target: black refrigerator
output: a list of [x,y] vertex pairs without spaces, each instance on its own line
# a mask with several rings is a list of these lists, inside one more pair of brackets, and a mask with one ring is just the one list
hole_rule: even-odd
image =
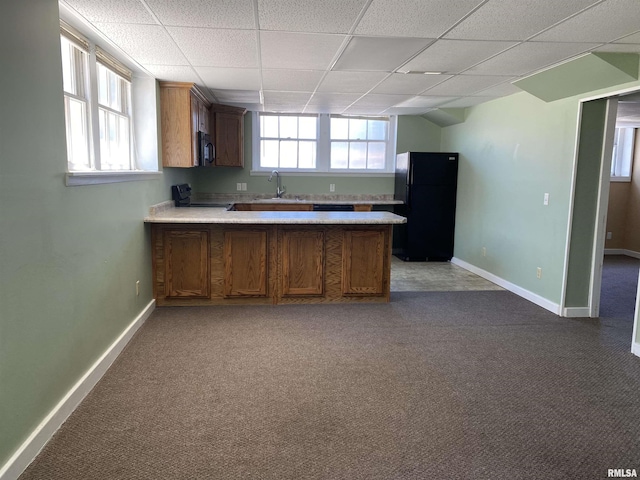
[[453,255],[458,163],[458,153],[406,152],[397,155],[396,164],[394,198],[405,203],[394,208],[394,212],[407,218],[407,223],[394,226],[393,253],[399,258],[406,261],[449,261]]

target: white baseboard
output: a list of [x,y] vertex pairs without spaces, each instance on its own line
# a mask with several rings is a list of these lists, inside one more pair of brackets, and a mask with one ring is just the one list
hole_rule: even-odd
[[635,258],[640,259],[640,252],[638,252],[626,249],[605,249],[604,252],[605,255],[624,255]]
[[640,357],[640,343],[634,342],[632,342],[631,351],[633,354]]
[[561,310],[559,305],[508,281],[476,266],[468,263],[458,258],[452,257],[451,262],[506,289],[539,306],[557,315],[561,315]]
[[136,332],[140,328],[155,309],[155,300],[152,300],[137,317],[107,349],[102,355],[87,371],[43,420],[0,470],[0,480],[14,480],[18,478],[61,426],[103,376]]
[[587,318],[591,316],[589,307],[565,307],[562,311],[562,316],[570,318]]

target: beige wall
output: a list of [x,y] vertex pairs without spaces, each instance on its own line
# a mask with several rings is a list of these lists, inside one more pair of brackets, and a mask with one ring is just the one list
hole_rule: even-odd
[[624,249],[640,253],[640,128],[636,133],[634,165],[633,166],[631,182],[611,182],[606,232],[612,232],[612,239],[605,242],[605,249]]

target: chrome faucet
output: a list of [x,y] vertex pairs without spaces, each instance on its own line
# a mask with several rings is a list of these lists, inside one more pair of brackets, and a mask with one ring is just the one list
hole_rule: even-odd
[[276,197],[280,199],[285,192],[285,187],[281,187],[281,180],[279,172],[277,170],[273,170],[268,180],[270,183],[275,174],[277,182]]

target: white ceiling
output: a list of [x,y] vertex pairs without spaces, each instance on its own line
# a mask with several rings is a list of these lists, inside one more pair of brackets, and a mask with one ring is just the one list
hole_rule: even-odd
[[59,2],[96,29],[146,71],[160,80],[195,82],[209,92],[213,101],[261,111],[363,114],[423,114],[437,107],[466,107],[521,91],[510,82],[591,51],[640,53],[640,6],[637,0],[207,0],[66,0]]

